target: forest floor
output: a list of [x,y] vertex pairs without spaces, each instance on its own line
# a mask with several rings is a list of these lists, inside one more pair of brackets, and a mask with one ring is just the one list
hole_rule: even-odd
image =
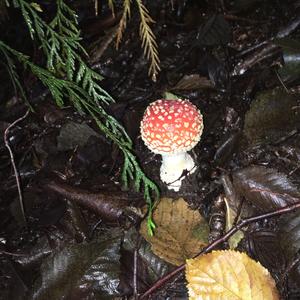
[[[233,1],[144,1],[155,23],[151,25],[157,40],[161,69],[154,82],[148,74],[149,62],[144,56],[138,29],[140,20],[135,7],[118,50],[114,38],[122,7],[117,7],[115,17],[105,5],[95,17],[93,3],[75,0],[74,9],[78,10],[84,45],[90,54],[89,60],[92,67],[104,77],[100,85],[117,101],[104,108],[124,126],[134,145],[134,153],[143,171],[159,188],[161,197],[153,216],[156,227],[153,237],[149,236],[143,217],[146,209],[143,191],[136,191],[132,181],[126,189],[121,178],[124,158],[120,149],[99,130],[92,118],[79,112],[66,101],[64,108],[58,107],[47,89],[31,75],[28,69],[19,71],[34,111],[27,113],[28,105],[15,93],[4,68],[0,67],[0,133],[3,138],[0,146],[0,299],[138,299],[157,282],[147,299],[188,299],[184,269],[185,260],[203,251],[231,248],[245,253],[268,269],[275,281],[281,299],[300,299],[300,63],[300,1],[267,1],[239,0]],[[156,100],[171,96],[191,101],[203,114],[204,130],[200,141],[190,153],[196,164],[195,172],[186,175],[178,192],[169,189],[160,179],[161,156],[151,153],[140,138],[140,123],[147,105]],[[14,48],[31,41],[23,30],[22,16],[11,7],[1,25],[8,29],[0,34]],[[223,234],[233,227],[238,232],[230,239]],[[18,188],[21,188],[26,220],[25,225]],[[176,274],[165,283],[162,278],[174,269]],[[253,218],[241,228],[234,227],[243,220]],[[32,49],[31,57],[39,53],[37,46]],[[13,161],[21,181],[16,180]],[[8,151],[5,142],[11,147],[12,157]],[[50,3],[46,9],[53,9]],[[210,247],[215,240],[217,245]]]

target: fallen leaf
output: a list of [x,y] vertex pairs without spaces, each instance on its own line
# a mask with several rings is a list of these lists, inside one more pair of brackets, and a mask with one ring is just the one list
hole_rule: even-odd
[[151,249],[155,254],[171,264],[178,265],[183,264],[187,258],[195,256],[207,243],[209,227],[204,219],[199,212],[188,208],[188,204],[182,198],[175,200],[168,198],[162,198],[155,210],[153,214],[153,219],[156,225],[155,236],[148,236],[146,220],[141,225],[140,234],[152,245]]
[[37,300],[60,299],[111,299],[119,295],[118,286],[120,282],[119,278],[120,274],[120,248],[122,233],[118,230],[110,230],[100,238],[92,242],[73,245],[62,249],[46,258],[41,266],[41,277],[36,282],[32,294],[28,299]]
[[275,89],[262,92],[258,94],[252,102],[249,110],[245,116],[244,127],[243,131],[249,144],[253,145],[265,143],[275,142],[297,128],[300,124],[299,111],[294,108],[298,106],[298,96],[288,93],[282,88],[275,88]]
[[188,282],[188,291],[190,300],[203,299],[207,299],[212,300],[216,299],[229,300],[265,300],[263,299],[274,300],[279,299],[278,293],[276,289],[275,283],[269,272],[259,263],[253,260],[244,253],[230,250],[224,251],[217,251],[192,259],[187,260],[186,265],[186,278]]
[[296,39],[292,39],[288,37],[284,37],[286,38],[276,39],[275,38],[274,43],[282,48],[284,65],[278,70],[278,72],[284,82],[289,82],[296,81],[300,76],[300,41]]
[[268,212],[294,203],[300,200],[300,194],[297,189],[297,188],[286,175],[272,168],[268,168],[261,166],[252,166],[237,171],[232,174],[234,186],[240,195],[253,204],[257,208],[264,212]]
[[63,125],[57,138],[57,147],[59,151],[65,151],[73,149],[77,146],[84,146],[87,142],[90,136],[98,136],[98,132],[97,134],[91,127],[84,123],[67,122],[67,123]]
[[[136,281],[140,289],[141,290],[145,290],[165,274],[171,271],[172,266],[165,261],[160,258],[151,251],[149,243],[144,240],[140,240],[140,235],[133,226],[127,231],[126,231],[122,245],[123,251],[126,251],[127,255],[122,255],[122,263],[125,264],[125,269],[123,266],[123,271],[126,275],[126,280],[130,286],[134,280],[134,276],[136,276]],[[134,275],[135,270],[134,269],[133,257],[136,250],[136,245],[139,244],[137,255],[138,271],[136,275]]]
[[[300,245],[300,212],[297,211],[293,213],[284,216],[280,219],[279,226],[279,236],[278,236],[282,250],[285,256],[289,262],[294,261],[297,256],[297,253],[299,253]],[[289,274],[297,284],[299,287],[300,283],[300,265],[298,264],[294,266]]]
[[174,94],[167,91],[163,93],[163,98],[166,99],[171,100],[175,100],[180,99],[180,97]]
[[246,246],[248,250],[249,255],[260,261],[261,264],[269,270],[278,273],[278,270],[281,270],[283,266],[286,266],[286,254],[280,244],[280,241],[277,230],[274,228],[269,229],[267,228],[260,228],[254,231],[248,231],[244,241]]
[[234,0],[233,3],[233,7],[235,11],[246,11],[254,7],[255,5],[261,3],[259,2],[263,2],[260,0]]
[[194,90],[208,88],[213,88],[213,85],[211,81],[206,77],[201,76],[197,74],[193,74],[189,75],[184,75],[179,81],[171,90]]
[[198,33],[196,38],[199,45],[207,46],[224,45],[230,42],[232,38],[232,34],[231,29],[229,24],[225,19],[223,15],[219,14],[218,15],[214,15],[209,18],[205,24],[199,28]]

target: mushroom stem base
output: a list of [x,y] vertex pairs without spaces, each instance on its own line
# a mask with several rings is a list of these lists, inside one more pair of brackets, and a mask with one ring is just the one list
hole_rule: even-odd
[[186,170],[186,171],[192,173],[195,171],[195,165],[194,161],[190,155],[186,153],[178,153],[176,154],[162,155],[162,164],[160,170],[160,176],[161,180],[167,184],[168,188],[177,191],[180,189],[182,181],[185,177],[182,172]]

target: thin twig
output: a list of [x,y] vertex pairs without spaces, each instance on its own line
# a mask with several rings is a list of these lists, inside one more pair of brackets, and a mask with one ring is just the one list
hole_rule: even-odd
[[25,225],[27,225],[24,208],[23,197],[21,185],[20,176],[17,168],[15,162],[13,152],[9,144],[8,135],[11,128],[12,128],[18,123],[25,119],[28,115],[30,110],[28,109],[24,115],[16,120],[7,127],[4,133],[4,139],[5,145],[9,152],[12,166],[13,166],[18,191],[19,199],[20,206],[23,219]]
[[135,249],[134,252],[134,258],[133,275],[133,287],[134,299],[135,299],[139,298],[137,297],[138,293],[137,286],[137,267],[138,267],[137,263],[138,249]]
[[27,255],[25,254],[21,254],[13,253],[5,251],[0,251],[0,255],[4,254],[5,255],[19,257],[24,257]]
[[285,90],[287,94],[290,94],[290,92],[284,83],[280,75],[276,69],[275,72],[275,73],[279,81]]
[[[254,222],[267,218],[275,217],[284,214],[288,213],[300,208],[300,198],[297,203],[278,209],[278,210],[263,214],[248,218],[244,219],[239,222],[234,226],[220,238],[214,241],[200,251],[194,258],[209,252],[210,251],[220,244],[226,241],[233,235],[242,228]],[[140,297],[140,300],[145,299],[151,295],[154,291],[160,288],[173,277],[178,274],[185,269],[185,264],[178,266],[177,268],[160,279],[149,289]]]

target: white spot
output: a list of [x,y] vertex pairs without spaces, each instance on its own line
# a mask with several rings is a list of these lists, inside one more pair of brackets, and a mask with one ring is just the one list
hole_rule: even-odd
[[168,118],[170,120],[172,120],[172,116],[169,115]]
[[163,122],[164,118],[161,114],[159,117],[158,115],[158,119],[162,120]]
[[189,123],[188,122],[184,122],[184,127],[187,128],[189,127]]

